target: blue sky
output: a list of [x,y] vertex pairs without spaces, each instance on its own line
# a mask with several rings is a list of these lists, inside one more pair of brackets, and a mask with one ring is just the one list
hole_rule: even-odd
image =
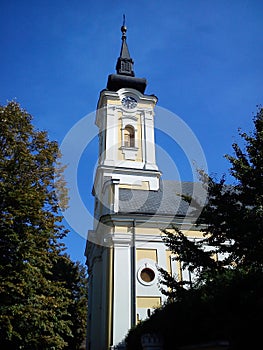
[[[238,140],[237,129],[252,130],[252,117],[256,110],[256,105],[261,104],[263,100],[262,78],[263,74],[263,2],[259,0],[206,0],[165,0],[145,0],[135,1],[107,0],[98,1],[80,0],[76,1],[56,0],[34,1],[2,0],[0,6],[1,49],[0,54],[0,104],[15,98],[24,108],[34,116],[34,125],[38,128],[47,130],[51,139],[61,142],[67,133],[81,118],[95,110],[100,90],[105,88],[108,74],[113,73],[120,48],[122,13],[126,14],[128,45],[135,64],[136,76],[148,78],[147,94],[156,94],[159,100],[157,104],[175,113],[187,123],[199,140],[205,153],[210,173],[226,173],[229,165],[222,155],[232,152],[231,143]],[[93,170],[97,155],[97,145],[94,139],[83,156],[78,175],[80,192],[84,202],[92,209],[91,187]],[[84,262],[85,240],[75,232],[71,232],[65,242],[73,259]],[[182,180],[189,180],[187,171],[177,163]],[[159,134],[160,144],[164,141]],[[175,151],[171,156],[177,158]]]

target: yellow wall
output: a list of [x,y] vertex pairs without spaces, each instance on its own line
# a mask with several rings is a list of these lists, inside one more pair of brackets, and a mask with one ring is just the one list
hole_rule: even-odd
[[171,251],[167,250],[166,251],[166,258],[167,272],[170,274],[172,274],[171,257]]
[[160,236],[161,234],[161,232],[159,228],[158,227],[154,228],[142,227],[138,226],[140,227],[136,227],[136,233],[141,234],[148,234]]
[[114,232],[117,233],[128,233],[130,230],[131,229],[127,226],[115,226]]
[[176,263],[178,277],[179,281],[182,281],[183,279],[182,272],[182,268],[181,261],[177,260]]
[[138,151],[136,159],[137,162],[142,162],[142,138],[141,121],[141,116],[139,113],[137,116],[138,119],[137,124],[137,141]]
[[160,307],[161,303],[161,297],[144,297],[138,296],[136,299],[137,308],[148,308],[152,309],[153,308]]
[[158,263],[157,258],[157,250],[155,249],[142,249],[138,248],[140,249],[136,249],[136,261],[138,261],[144,259],[150,259],[154,261],[156,262],[154,263]]
[[149,181],[143,181],[142,180],[141,185],[131,184],[133,185],[127,184],[120,184],[119,187],[120,188],[134,189],[137,190],[135,189],[142,190],[148,190],[150,189],[149,185]]
[[124,159],[124,154],[122,152],[120,148],[122,145],[122,124],[121,120],[122,114],[121,112],[118,112],[118,159],[120,160],[124,160],[125,158]]
[[[159,236],[164,235],[160,230],[158,227],[145,227],[139,226],[135,228],[136,230],[136,234],[154,235]],[[189,237],[198,238],[203,238],[203,233],[199,231],[193,231],[195,230],[187,231],[182,230],[185,236]],[[128,232],[126,226],[116,226],[115,228],[115,232]],[[128,187],[128,185],[123,185],[125,184],[121,185],[120,184],[120,188],[129,188],[134,189],[132,185],[132,187]],[[144,182],[146,183],[142,186],[147,186],[148,182]],[[167,230],[167,231],[174,232],[172,229],[171,230]],[[140,189],[141,191],[142,187],[141,187],[137,189]]]
[[[135,141],[138,148],[137,155],[135,161],[140,162],[142,162],[142,139],[141,120],[141,115],[139,114],[136,115],[137,119],[137,123],[136,130],[137,128],[136,137],[136,141]],[[121,117],[122,119],[122,113],[120,112],[118,112],[118,149],[119,147],[118,155],[118,159],[121,160],[125,160],[124,155],[121,150],[120,148],[122,145],[122,122]]]
[[[183,234],[188,237],[190,237],[203,238],[204,236],[203,237],[203,232],[194,230],[182,230]],[[167,229],[167,231],[171,233],[175,233],[176,234],[173,229]],[[162,234],[164,235],[163,232]]]

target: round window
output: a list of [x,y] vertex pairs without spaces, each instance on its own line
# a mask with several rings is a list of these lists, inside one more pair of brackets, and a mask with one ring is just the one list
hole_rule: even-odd
[[154,266],[153,267],[152,263],[147,261],[149,259],[145,259],[139,263],[141,265],[138,269],[137,274],[137,278],[140,283],[145,286],[149,286],[153,285],[156,281],[156,278],[158,274],[158,272]]
[[151,269],[147,267],[146,267],[142,269],[140,273],[140,276],[142,280],[143,281],[147,283],[149,283],[153,281],[155,277],[155,272]]

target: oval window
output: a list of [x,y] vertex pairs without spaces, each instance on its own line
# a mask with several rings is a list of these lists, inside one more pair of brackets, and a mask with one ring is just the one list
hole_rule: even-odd
[[147,283],[149,283],[153,281],[155,277],[155,272],[151,269],[147,267],[141,270],[140,276],[142,280],[143,281]]

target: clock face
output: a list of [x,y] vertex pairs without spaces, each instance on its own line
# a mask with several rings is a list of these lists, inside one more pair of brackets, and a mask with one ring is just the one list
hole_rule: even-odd
[[122,99],[122,104],[125,108],[130,109],[132,109],[136,107],[137,106],[137,102],[136,99],[130,96],[127,96]]

